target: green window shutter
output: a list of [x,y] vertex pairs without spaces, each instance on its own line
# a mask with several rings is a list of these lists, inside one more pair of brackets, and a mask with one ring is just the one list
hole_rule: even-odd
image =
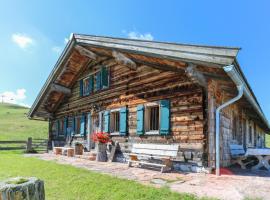
[[104,114],[104,132],[109,133],[110,131],[110,112],[109,111],[105,111]]
[[168,100],[161,100],[160,103],[160,134],[163,135],[168,135],[170,132],[170,101]]
[[92,94],[94,90],[94,77],[95,76],[91,75],[89,77],[89,94]]
[[137,134],[139,135],[143,135],[144,133],[144,106],[142,105],[138,105],[137,108]]
[[124,107],[120,109],[120,135],[127,135],[127,109],[128,108]]
[[61,134],[60,131],[60,120],[57,120],[57,135],[59,136]]
[[80,83],[80,97],[84,96],[83,95],[83,80],[80,80],[79,85]]
[[64,131],[63,129],[64,133],[65,138],[67,135],[68,121],[68,117],[65,117],[64,120]]
[[101,73],[99,70],[96,74],[96,91],[99,91],[101,88]]
[[72,131],[71,135],[75,135],[76,133],[76,119],[74,116],[72,119]]
[[104,89],[102,88],[107,88],[109,86],[108,82],[109,84],[108,77],[108,69],[107,68],[103,66],[101,69],[101,86],[102,84],[101,88]]

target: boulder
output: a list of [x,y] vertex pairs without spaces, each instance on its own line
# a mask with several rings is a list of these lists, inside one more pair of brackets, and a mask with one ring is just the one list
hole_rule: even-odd
[[11,178],[7,180],[0,182],[0,200],[45,200],[45,197],[44,182],[34,177],[26,178],[21,177],[17,177],[15,178]]

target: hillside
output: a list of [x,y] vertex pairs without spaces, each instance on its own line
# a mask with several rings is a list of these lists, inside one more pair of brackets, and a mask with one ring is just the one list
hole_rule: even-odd
[[40,121],[32,120],[27,119],[27,114],[29,110],[30,109],[19,106],[10,104],[4,104],[0,103],[0,140],[19,140],[23,139],[24,140],[28,138],[28,137],[39,138],[47,138],[48,123]]

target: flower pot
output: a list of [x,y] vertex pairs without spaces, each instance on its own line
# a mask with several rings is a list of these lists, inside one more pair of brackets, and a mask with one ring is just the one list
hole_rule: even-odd
[[107,159],[107,154],[106,149],[107,151],[107,144],[105,143],[98,143],[97,146],[97,152],[96,161],[103,162],[107,162],[108,158]]

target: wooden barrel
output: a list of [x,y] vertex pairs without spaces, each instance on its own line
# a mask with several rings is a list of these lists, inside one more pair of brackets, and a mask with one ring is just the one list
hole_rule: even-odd
[[75,155],[83,155],[83,148],[84,148],[82,144],[78,143],[76,144],[75,145]]
[[45,200],[45,197],[44,182],[34,177],[27,178],[18,177],[14,178],[13,178],[0,182],[0,200]]
[[67,150],[67,157],[74,157],[75,149],[73,148],[69,148],[65,149]]

